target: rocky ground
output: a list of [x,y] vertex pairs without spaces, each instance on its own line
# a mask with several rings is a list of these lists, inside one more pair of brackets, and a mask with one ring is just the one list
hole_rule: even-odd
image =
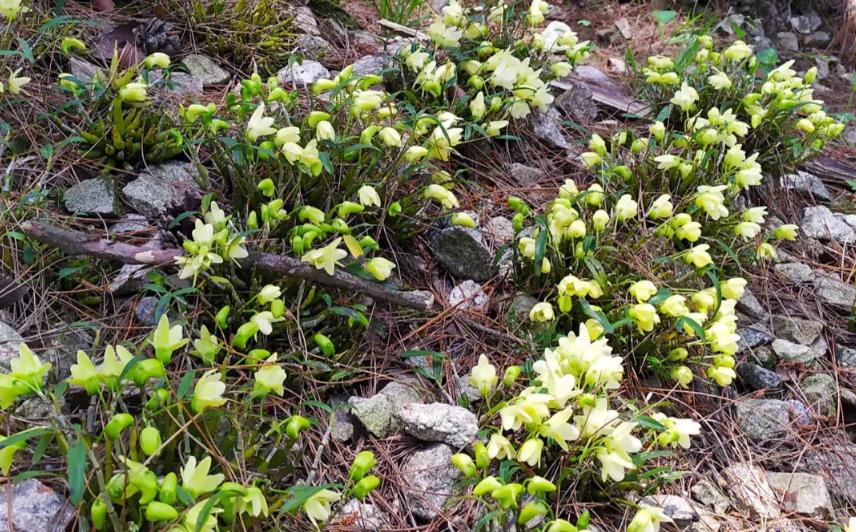
[[[623,49],[654,52],[675,46],[667,38],[687,18],[659,26],[648,5],[608,4],[594,14],[591,6],[559,6],[554,14],[599,43],[591,61],[572,75],[549,114],[535,117],[521,152],[501,154],[502,160],[480,159],[476,150],[462,156],[476,180],[464,204],[477,227],[433,226],[397,259],[415,280],[413,288],[432,292],[437,302],[434,312],[417,315],[380,311],[374,316],[388,332],[370,339],[377,364],[332,403],[335,408],[320,428],[324,436],[305,450],[332,463],[356,448],[371,448],[379,456],[385,485],[382,496],[347,503],[330,523],[331,530],[463,530],[478,507],[455,496],[460,473],[449,460],[480,431],[477,417],[466,406],[482,399],[466,379],[479,354],[487,351],[497,360],[522,360],[538,330],[526,319],[536,299],[515,289],[509,279],[509,261],[499,253],[515,236],[504,198],[513,193],[530,199],[549,197],[565,178],[581,172],[575,160],[590,132],[635,120],[627,114],[636,105]],[[746,268],[749,288],[740,300],[738,381],[727,390],[701,385],[690,391],[675,391],[640,373],[628,379],[630,395],[671,401],[702,424],[702,437],[674,466],[684,475],[644,501],[663,508],[680,530],[826,530],[856,514],[856,445],[852,426],[856,409],[856,208],[853,190],[842,174],[856,180],[856,127],[848,126],[841,142],[826,152],[826,165],[811,165],[767,188],[783,221],[798,223],[803,233],[769,268]],[[16,355],[19,342],[37,343],[63,378],[79,349],[89,350],[103,329],[139,337],[151,329],[160,298],[146,290],[148,267],[128,265],[105,272],[98,286],[51,286],[39,280],[36,272],[9,271],[0,298],[0,364]],[[115,190],[99,176],[67,182],[58,216],[101,220],[108,233],[142,241],[159,238],[176,208],[203,194],[188,162],[170,162],[149,167]],[[327,77],[350,61],[361,74],[382,71],[391,45],[413,36],[389,30],[372,19],[372,7],[355,1],[347,5],[358,25],[351,29],[307,7],[296,7],[302,64],[281,68],[279,81],[299,87]],[[714,32],[724,38],[739,33],[758,49],[774,48],[781,58],[795,57],[801,67],[818,66],[819,93],[836,111],[856,113],[849,87],[854,70],[826,51],[836,27],[813,11],[772,16],[756,25],[746,10],[731,11]],[[10,521],[16,530],[60,530],[74,517],[61,494],[34,477],[17,485],[9,494],[11,505],[0,504],[0,529]],[[190,53],[182,59],[187,71],[164,98],[186,93],[213,100],[232,88],[233,70],[219,58]],[[109,302],[101,316],[68,295],[69,288]],[[81,80],[93,74],[94,66],[77,60],[72,71]],[[37,419],[44,413],[24,408],[21,417]],[[611,520],[590,527],[609,531]],[[79,327],[82,322],[99,323],[97,328]]]

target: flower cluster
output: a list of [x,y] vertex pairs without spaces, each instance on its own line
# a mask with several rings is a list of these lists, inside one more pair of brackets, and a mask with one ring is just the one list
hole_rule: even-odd
[[187,254],[176,257],[175,261],[180,266],[179,277],[183,279],[191,278],[195,279],[201,273],[207,271],[213,264],[221,264],[226,259],[235,261],[247,257],[248,253],[244,246],[245,237],[239,234],[231,220],[231,216],[226,215],[216,202],[211,202],[209,210],[204,214],[204,221],[196,218],[194,228],[191,233],[192,239],[185,240],[182,245]]
[[[546,349],[542,357],[533,364],[533,381],[521,390],[513,390],[520,368],[506,370],[503,380],[504,400],[488,419],[498,415],[499,426],[489,432],[487,443],[479,442],[474,447],[475,460],[464,454],[455,455],[452,462],[475,483],[472,494],[507,511],[518,509],[518,499],[525,491],[532,495],[518,512],[518,523],[524,524],[535,518],[549,513],[548,494],[557,490],[555,482],[540,475],[553,469],[549,465],[563,453],[569,454],[580,471],[578,480],[593,477],[603,483],[623,481],[628,473],[639,469],[633,457],[646,446],[690,448],[690,437],[699,433],[700,425],[690,419],[673,418],[659,412],[645,418],[649,429],[644,431],[637,415],[627,407],[612,408],[609,394],[620,387],[624,372],[622,357],[614,355],[605,337],[583,324],[578,333],[560,337],[556,347]],[[492,399],[499,383],[496,370],[483,354],[470,375],[470,382],[488,399]],[[490,473],[492,460],[513,460],[532,468],[536,474],[520,482],[503,481]],[[555,524],[548,525],[547,530],[571,530],[559,518]]]

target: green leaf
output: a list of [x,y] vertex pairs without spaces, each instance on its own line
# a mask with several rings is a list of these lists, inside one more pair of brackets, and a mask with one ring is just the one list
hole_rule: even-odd
[[22,442],[34,437],[40,437],[49,434],[53,435],[55,432],[53,428],[45,427],[37,427],[25,430],[12,435],[0,442],[0,449]]
[[547,241],[550,232],[546,228],[546,223],[540,223],[543,220],[539,220],[539,225],[541,229],[536,240],[534,259],[534,268],[536,277],[540,277],[544,257],[546,253]]
[[585,314],[599,322],[601,326],[606,334],[611,334],[615,329],[613,325],[602,311],[593,309],[589,303],[584,298],[579,298],[578,300]]
[[40,439],[33,453],[31,464],[32,466],[36,466],[41,460],[48,446],[53,438],[53,434],[44,434]]
[[67,457],[70,500],[71,504],[75,506],[79,504],[83,497],[84,493],[87,462],[86,444],[82,439],[78,439],[69,446]]
[[196,375],[196,371],[192,369],[184,374],[181,379],[179,385],[177,392],[177,396],[179,400],[183,400],[187,395],[190,390]]
[[28,41],[25,39],[19,37],[18,42],[23,56],[29,63],[34,63],[34,59],[32,49]]
[[676,10],[659,10],[652,13],[653,17],[657,20],[658,24],[663,25],[667,24],[677,18],[678,14]]
[[195,526],[195,531],[199,532],[203,527],[210,515],[210,514],[217,502],[226,497],[233,497],[242,493],[237,490],[229,490],[223,490],[218,492],[208,499],[206,503],[199,512]]
[[58,273],[58,279],[61,280],[70,277],[84,269],[88,265],[84,264],[79,266],[69,267],[62,268]]
[[578,23],[580,26],[587,27],[591,26],[591,21],[587,19],[582,19],[578,21]]
[[649,429],[660,431],[664,431],[668,428],[662,424],[651,417],[643,415],[637,417],[634,421],[638,422],[642,427]]
[[668,104],[661,109],[656,118],[657,121],[664,121],[671,115],[673,108],[672,104]]
[[686,316],[682,316],[676,320],[675,326],[678,331],[682,331],[684,326],[684,325],[688,325],[696,334],[700,339],[705,340],[705,334],[704,330],[699,323],[692,319]]
[[302,506],[304,502],[317,493],[325,489],[336,488],[341,486],[338,484],[324,484],[319,486],[297,485],[288,488],[285,492],[289,494],[289,498],[283,503],[281,511],[287,513],[292,512]]

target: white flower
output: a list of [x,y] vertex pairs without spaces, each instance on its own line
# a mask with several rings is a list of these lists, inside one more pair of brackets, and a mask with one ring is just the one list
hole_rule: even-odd
[[252,114],[247,124],[246,131],[246,137],[251,142],[255,142],[258,138],[276,133],[277,129],[271,127],[274,121],[274,119],[270,117],[264,117],[265,106],[262,102]]

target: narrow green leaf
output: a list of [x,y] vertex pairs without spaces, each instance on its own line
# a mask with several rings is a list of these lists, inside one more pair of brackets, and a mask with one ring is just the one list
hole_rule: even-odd
[[183,400],[189,392],[194,381],[196,374],[195,370],[191,369],[184,374],[181,379],[179,385],[177,392],[177,396],[179,400]]
[[86,444],[82,439],[76,439],[69,447],[67,456],[70,499],[71,504],[75,506],[79,504],[83,498],[84,492],[87,463]]

